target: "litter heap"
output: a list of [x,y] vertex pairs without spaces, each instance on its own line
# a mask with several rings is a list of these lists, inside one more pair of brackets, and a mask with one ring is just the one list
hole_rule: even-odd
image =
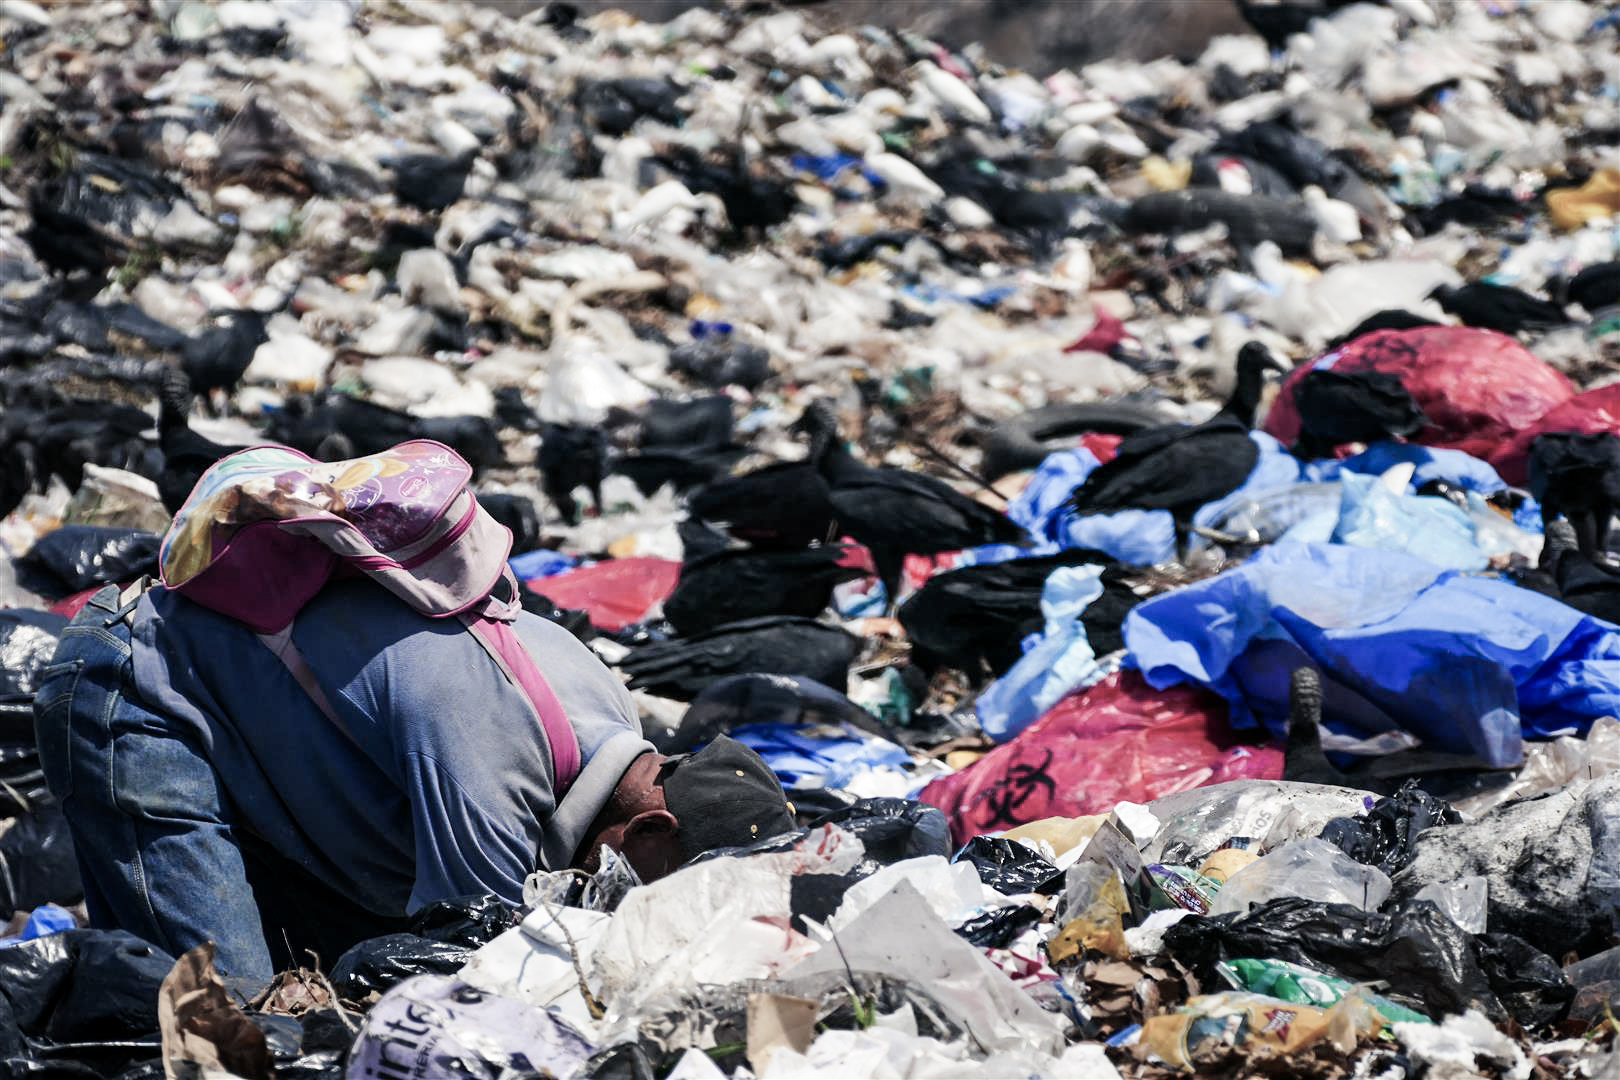
[[[4,3],[0,127],[0,597],[0,914],[17,912],[0,957],[0,1055],[6,1075],[155,1077],[211,1069],[241,1076],[1080,1076],[1547,1077],[1615,1075],[1613,1002],[1620,989],[1620,579],[1605,541],[1620,494],[1620,78],[1615,7],[1570,2],[1241,5],[1256,34],[1215,38],[1200,57],[1033,75],[899,31],[821,28],[809,12],[691,10],[663,26],[559,3],[520,18],[447,2]],[[74,855],[38,768],[28,703],[84,590],[149,573],[169,512],[222,453],[268,439],[335,461],[410,438],[444,441],[476,467],[486,503],[509,527],[531,608],[566,624],[627,675],[661,749],[691,750],[724,730],[762,751],[790,790],[804,829],[754,851],[721,852],[648,887],[612,857],[593,878],[535,876],[522,911],[479,897],[422,911],[410,929],[254,988],[222,982],[204,950],[172,958],[127,935],[79,928]]]

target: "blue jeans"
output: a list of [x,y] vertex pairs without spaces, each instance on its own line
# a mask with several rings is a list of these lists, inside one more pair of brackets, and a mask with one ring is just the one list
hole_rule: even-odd
[[98,592],[66,629],[34,699],[36,733],[47,784],[61,804],[75,842],[92,925],[127,930],[176,956],[208,940],[217,943],[216,964],[226,974],[267,978],[290,961],[308,964],[307,949],[328,966],[354,942],[400,929],[399,922],[362,911],[235,825],[229,797],[195,733],[143,707],[133,690],[128,610],[118,608],[119,588],[111,586]]

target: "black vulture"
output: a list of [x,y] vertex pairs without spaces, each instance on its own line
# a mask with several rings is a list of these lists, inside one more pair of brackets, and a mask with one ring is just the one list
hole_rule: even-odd
[[578,525],[581,513],[572,491],[582,486],[588,489],[598,513],[602,511],[601,487],[606,468],[607,441],[602,429],[592,426],[545,424],[542,429],[537,463],[542,475],[542,489],[568,523]]
[[1251,341],[1239,353],[1235,388],[1217,415],[1197,426],[1174,425],[1152,428],[1124,437],[1113,459],[1097,468],[1071,496],[1071,505],[1080,514],[1110,513],[1128,509],[1164,509],[1174,517],[1179,558],[1185,560],[1192,516],[1202,505],[1229,494],[1243,484],[1258,461],[1259,449],[1249,435],[1263,390],[1266,369],[1281,367],[1263,346]]
[[163,455],[163,469],[156,481],[162,503],[171,514],[178,512],[205,471],[220,459],[246,447],[217,443],[193,431],[189,425],[189,413],[194,394],[190,380],[183,370],[171,369],[165,373],[159,395],[159,445]]
[[265,316],[253,310],[227,313],[218,325],[199,332],[185,343],[181,352],[181,366],[189,377],[192,392],[206,396],[216,389],[228,391],[234,388],[251,362],[258,347],[268,339]]
[[864,568],[845,564],[849,549],[835,544],[796,550],[727,549],[684,561],[676,588],[663,604],[664,615],[682,636],[699,634],[727,623],[774,614],[814,617],[826,609],[837,584],[866,576]]
[[861,640],[843,630],[804,617],[770,616],[727,624],[695,636],[635,646],[618,666],[631,677],[629,687],[676,700],[690,700],[716,679],[739,674],[767,674],[800,675],[834,688],[846,686],[849,667],[861,650]]
[[477,495],[478,501],[493,518],[512,533],[511,555],[521,554],[538,548],[541,537],[540,521],[532,500],[522,495],[507,493],[486,493]]
[[1593,560],[1605,551],[1612,515],[1620,503],[1620,438],[1610,433],[1545,433],[1532,442],[1528,466],[1529,489],[1540,504],[1544,524],[1549,524],[1562,514],[1574,529],[1580,553]]
[[650,403],[642,416],[638,453],[620,456],[610,465],[610,471],[629,477],[644,495],[651,495],[668,483],[681,493],[724,477],[749,452],[733,442],[733,421],[730,399],[719,394],[683,402],[660,398]]
[[1570,606],[1586,614],[1620,626],[1620,575],[1595,563],[1580,551],[1573,528],[1566,521],[1557,521],[1546,527],[1541,566],[1549,574],[1556,588],[1556,596]]
[[1566,282],[1561,283],[1560,293],[1570,301],[1578,304],[1590,314],[1620,303],[1620,261],[1610,261],[1586,267]]
[[836,522],[828,486],[812,460],[772,464],[742,475],[716,480],[693,493],[688,500],[689,512],[700,520],[723,528],[732,536],[756,547],[801,548],[835,538]]
[[1543,330],[1566,324],[1570,321],[1559,305],[1511,287],[1479,282],[1458,287],[1438,286],[1428,294],[1447,312],[1466,325],[1512,335],[1527,330]]
[[1427,423],[1425,414],[1397,376],[1380,372],[1344,372],[1329,368],[1309,371],[1293,388],[1294,403],[1300,418],[1300,434],[1293,447],[1295,455],[1307,461],[1330,455],[1335,448],[1348,443],[1370,443],[1395,437],[1411,437]]
[[909,554],[933,554],[993,543],[1028,544],[1026,531],[1002,513],[972,499],[934,477],[898,469],[869,467],[857,461],[840,440],[835,416],[824,401],[811,404],[795,426],[812,437],[811,457],[827,486],[829,499],[840,530],[868,547],[891,606],[897,603],[904,558]]

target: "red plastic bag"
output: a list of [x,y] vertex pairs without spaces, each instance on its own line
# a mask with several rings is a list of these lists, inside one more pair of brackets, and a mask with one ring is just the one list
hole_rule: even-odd
[[1063,699],[1025,731],[964,770],[929,784],[919,798],[945,811],[957,845],[978,835],[1049,817],[1070,817],[1106,812],[1121,800],[1140,802],[1207,785],[1248,778],[1281,779],[1284,755],[1278,746],[1239,744],[1227,723],[1226,702],[1209,691],[1182,686],[1155,692],[1136,671],[1121,671],[1086,690]]
[[644,621],[650,611],[673,592],[680,573],[680,562],[652,557],[628,557],[600,562],[531,582],[531,587],[561,609],[587,611],[593,625],[611,632]]
[[1527,464],[1531,443],[1540,433],[1559,432],[1587,434],[1606,433],[1620,434],[1620,384],[1612,384],[1579,394],[1556,406],[1531,425],[1517,432],[1510,441],[1500,446],[1489,460],[1506,482],[1522,487],[1527,481]]
[[[1487,460],[1510,438],[1574,395],[1570,381],[1509,337],[1491,331],[1467,327],[1439,326],[1372,333],[1346,344],[1332,361],[1333,369],[1346,372],[1376,371],[1397,376],[1426,413],[1429,423],[1410,441],[1429,446],[1457,449]],[[1286,380],[1267,417],[1264,429],[1289,447],[1298,438],[1299,419],[1293,403],[1293,388],[1311,368],[1334,356],[1330,354],[1315,365],[1300,365]]]

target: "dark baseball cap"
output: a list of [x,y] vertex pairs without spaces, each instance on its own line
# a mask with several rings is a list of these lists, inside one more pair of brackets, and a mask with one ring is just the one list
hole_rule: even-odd
[[677,818],[677,839],[685,858],[689,860],[708,850],[745,845],[796,829],[786,797],[773,771],[755,751],[728,736],[719,735],[702,751],[669,759],[660,767],[659,780],[664,789],[666,807]]

